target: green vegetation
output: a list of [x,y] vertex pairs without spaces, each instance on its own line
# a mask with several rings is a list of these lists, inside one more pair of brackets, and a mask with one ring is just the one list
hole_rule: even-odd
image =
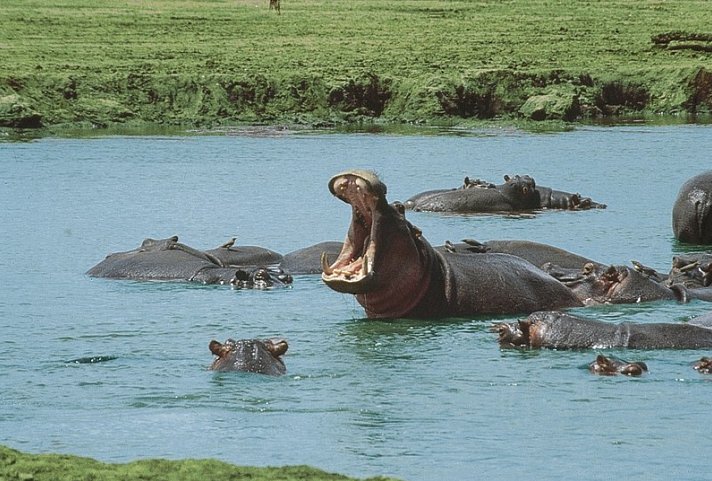
[[62,124],[102,126],[138,122],[203,126],[243,123],[296,123],[324,125],[372,120],[399,123],[459,123],[473,119],[519,118],[572,120],[616,115],[709,114],[712,110],[712,10],[706,0],[507,1],[503,0],[282,0],[281,16],[268,9],[269,0],[3,0],[0,4],[0,127],[36,127]]
[[[0,445],[0,481],[73,481],[88,480],[117,481],[141,481],[154,479],[182,481],[221,481],[247,479],[254,481],[346,481],[355,479],[330,473],[305,466],[294,466],[279,468],[266,468],[240,467],[213,460],[194,460],[172,461],[157,459],[137,461],[125,464],[105,464],[89,458],[64,455],[50,454],[36,455],[26,454]],[[367,481],[397,481],[391,478],[376,477]]]

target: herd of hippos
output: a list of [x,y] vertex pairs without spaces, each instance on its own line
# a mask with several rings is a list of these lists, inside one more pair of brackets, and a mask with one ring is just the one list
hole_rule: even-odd
[[[579,317],[563,311],[568,308],[611,303],[634,303],[659,300],[687,301],[693,299],[712,301],[712,252],[674,256],[669,273],[662,273],[633,261],[632,266],[606,265],[553,246],[527,241],[498,241],[480,242],[470,239],[433,248],[418,227],[406,220],[405,210],[441,212],[498,213],[550,209],[577,210],[607,207],[586,197],[537,185],[531,176],[504,176],[504,184],[495,184],[466,177],[461,187],[423,192],[404,202],[387,203],[387,187],[372,171],[352,170],[333,176],[327,185],[332,194],[352,207],[351,222],[344,242],[325,242],[283,255],[257,246],[235,246],[235,238],[212,250],[202,251],[180,243],[177,236],[161,240],[147,239],[135,250],[111,254],[87,272],[88,276],[117,279],[182,281],[230,285],[236,288],[268,288],[292,285],[294,274],[320,274],[324,283],[335,291],[353,294],[369,318],[440,318],[492,314],[517,314],[529,316],[512,324],[503,322],[492,325],[502,347],[573,349],[631,348],[636,349],[699,349],[712,347],[712,313],[681,323],[611,323]],[[712,170],[689,179],[681,188],[672,210],[673,235],[682,243],[712,245]],[[212,340],[208,348],[216,356],[210,369],[222,371],[243,371],[274,375],[287,373],[281,357],[288,349],[286,340],[229,339],[224,343]],[[599,355],[589,366],[592,373],[638,375],[647,371],[647,365]],[[703,356],[693,367],[701,373],[712,373],[712,359]]]

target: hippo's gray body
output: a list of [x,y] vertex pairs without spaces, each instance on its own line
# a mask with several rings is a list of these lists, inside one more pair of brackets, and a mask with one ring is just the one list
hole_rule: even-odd
[[500,345],[511,347],[519,347],[565,349],[596,349],[619,348],[648,349],[696,349],[712,347],[712,329],[689,323],[635,323],[625,322],[617,324],[579,317],[559,311],[534,312],[526,318],[515,323],[499,323],[494,328],[499,334]]
[[[139,248],[129,251],[110,254],[102,261],[87,271],[87,276],[116,279],[200,282],[204,284],[232,284],[238,287],[250,287],[246,283],[234,282],[244,280],[256,274],[264,280],[264,272],[257,273],[257,269],[262,269],[264,260],[271,264],[281,261],[281,255],[263,248],[250,246],[235,248],[220,248],[208,251],[201,251],[179,242],[177,235],[166,239],[145,239]],[[274,276],[275,284],[290,284],[292,279],[278,270],[268,272]]]
[[575,194],[557,190],[537,185],[533,178],[527,175],[516,175],[512,177],[504,176],[504,184],[495,184],[480,180],[472,181],[467,177],[460,188],[431,190],[414,195],[405,202],[405,207],[417,211],[475,213],[517,212],[544,209],[555,209],[578,210],[597,208],[606,208],[605,204],[601,204]]
[[694,176],[684,183],[680,190],[673,206],[672,217],[672,224],[674,235],[679,241],[692,244],[712,244],[712,170]]

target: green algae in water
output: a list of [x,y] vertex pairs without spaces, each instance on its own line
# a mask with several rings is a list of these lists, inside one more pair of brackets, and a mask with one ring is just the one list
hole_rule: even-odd
[[[280,481],[303,480],[326,481],[346,481],[356,479],[331,473],[306,466],[271,467],[263,468],[237,466],[215,460],[186,460],[174,461],[159,459],[140,460],[124,464],[103,463],[90,458],[57,454],[28,454],[0,445],[0,481],[70,481],[99,479],[105,481],[143,481],[152,479],[189,481],[250,479],[256,481]],[[372,481],[396,481],[392,478],[377,477],[368,479]]]

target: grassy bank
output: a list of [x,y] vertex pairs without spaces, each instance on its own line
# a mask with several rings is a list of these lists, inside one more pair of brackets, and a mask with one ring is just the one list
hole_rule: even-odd
[[[264,468],[240,467],[213,460],[195,460],[171,461],[158,459],[137,461],[124,464],[107,464],[88,458],[64,455],[50,454],[36,455],[26,454],[0,445],[0,478],[4,481],[74,481],[78,480],[127,481],[157,480],[204,481],[223,481],[241,479],[247,479],[255,481],[306,481],[347,481],[355,479],[340,475],[329,473],[305,466],[295,466],[279,468]],[[396,481],[391,478],[377,477],[366,481]]]
[[83,123],[102,126],[114,123],[144,122],[206,126],[244,122],[288,122],[327,124],[372,119],[388,122],[458,122],[470,119],[516,118],[572,120],[613,115],[708,114],[712,109],[712,9],[705,0],[513,1],[487,0],[282,0],[282,15],[268,9],[268,0],[56,0],[3,0],[0,4],[0,126],[25,127]]

